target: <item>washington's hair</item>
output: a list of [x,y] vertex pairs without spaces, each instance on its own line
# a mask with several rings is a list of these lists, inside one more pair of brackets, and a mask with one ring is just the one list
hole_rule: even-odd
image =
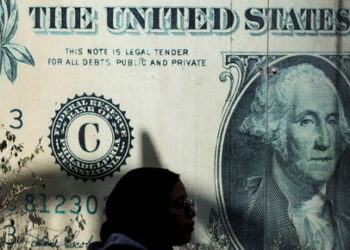
[[279,152],[282,157],[286,157],[286,118],[293,97],[297,82],[305,82],[325,84],[331,87],[336,95],[338,102],[339,120],[339,124],[341,143],[341,150],[343,150],[347,144],[350,144],[350,129],[345,115],[343,106],[335,88],[331,81],[323,71],[310,64],[304,63],[297,65],[288,67],[279,71],[275,76],[269,77],[268,81],[263,83],[257,87],[255,97],[251,105],[251,114],[246,117],[242,123],[239,129],[242,132],[258,138],[263,142],[270,145]]

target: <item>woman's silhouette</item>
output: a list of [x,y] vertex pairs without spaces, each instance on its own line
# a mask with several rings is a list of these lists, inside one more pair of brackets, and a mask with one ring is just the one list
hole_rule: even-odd
[[121,178],[111,193],[106,203],[106,215],[107,221],[102,225],[100,233],[101,242],[95,242],[89,245],[88,250],[140,249],[155,250],[163,250],[172,249],[172,246],[185,244],[190,241],[194,226],[193,218],[195,215],[192,204],[187,198],[187,194],[185,188],[178,175],[166,169],[154,168],[140,168],[131,171]]

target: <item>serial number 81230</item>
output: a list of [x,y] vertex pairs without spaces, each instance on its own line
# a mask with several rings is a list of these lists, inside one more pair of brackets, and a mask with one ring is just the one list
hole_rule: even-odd
[[[24,207],[24,211],[31,213],[34,212],[44,213],[67,214],[65,213],[77,214],[82,212],[86,212],[92,215],[97,214],[100,208],[99,202],[96,196],[92,195],[87,196],[83,198],[79,194],[74,194],[67,197],[62,194],[58,194],[49,198],[48,200],[46,193],[40,193],[36,195],[31,193],[27,193],[24,197],[24,201],[23,205]],[[15,207],[10,207],[9,210],[14,212],[17,208]],[[105,200],[109,197],[105,195],[103,201]],[[103,207],[105,203],[103,202]]]

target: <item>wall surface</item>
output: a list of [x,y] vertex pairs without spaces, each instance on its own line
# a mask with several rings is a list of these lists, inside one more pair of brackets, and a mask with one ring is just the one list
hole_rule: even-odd
[[[165,1],[50,0],[0,0],[0,121],[24,146],[24,153],[32,153],[41,137],[44,152],[35,157],[29,167],[42,179],[43,187],[21,194],[21,208],[11,208],[14,220],[5,219],[0,229],[2,247],[50,249],[86,248],[88,243],[99,239],[99,229],[104,219],[104,204],[108,195],[121,176],[132,169],[144,166],[155,166],[169,169],[180,174],[189,194],[196,202],[196,223],[191,244],[209,249],[293,249],[297,247],[320,249],[349,249],[350,239],[349,194],[350,130],[347,123],[350,113],[350,1],[322,0],[293,1],[271,0]],[[28,184],[32,178],[31,172],[24,172],[14,181]]]

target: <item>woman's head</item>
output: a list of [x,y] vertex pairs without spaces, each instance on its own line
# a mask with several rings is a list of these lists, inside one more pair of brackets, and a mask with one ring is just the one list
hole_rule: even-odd
[[[180,235],[178,232],[181,228],[175,222],[174,218],[177,216],[181,220],[180,212],[182,208],[184,216],[188,217],[188,224],[191,224],[193,229],[193,221],[194,211],[186,212],[183,208],[188,206],[183,206],[177,211],[173,209],[173,203],[179,196],[186,201],[187,195],[185,189],[181,190],[176,189],[180,182],[183,185],[179,178],[179,175],[165,169],[155,168],[140,168],[131,171],[121,178],[111,193],[106,203],[106,215],[107,221],[103,226],[101,230],[101,238],[104,242],[112,232],[116,232],[125,234],[139,242],[150,248],[154,244],[173,245],[186,243],[190,239],[179,241]],[[186,230],[191,231],[188,227]]]
[[193,205],[191,201],[187,199],[187,193],[183,184],[179,179],[175,184],[170,191],[169,197],[169,201],[170,225],[171,225],[170,232],[171,241],[172,245],[181,245],[186,243],[191,240],[191,235],[194,229],[194,223],[192,219],[195,215],[192,205]]

